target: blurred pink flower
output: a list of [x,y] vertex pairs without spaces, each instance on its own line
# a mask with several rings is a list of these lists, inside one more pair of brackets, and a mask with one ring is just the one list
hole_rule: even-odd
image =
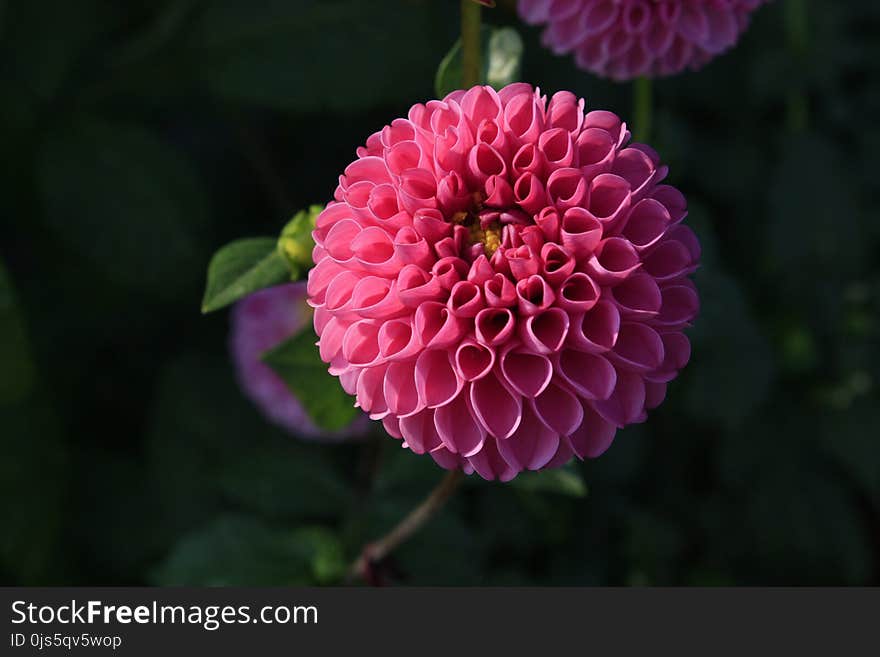
[[267,288],[251,294],[237,303],[232,312],[232,329],[230,337],[230,346],[240,385],[245,394],[256,404],[269,420],[290,432],[308,439],[334,442],[365,433],[368,423],[365,417],[360,417],[344,431],[327,433],[315,426],[300,403],[283,382],[260,358],[264,353],[296,334],[308,324],[312,314],[306,302],[306,283],[291,283]]
[[518,13],[527,23],[546,26],[542,38],[544,45],[557,54],[573,53],[578,67],[617,80],[626,80],[641,76],[658,77],[678,73],[686,68],[698,69],[714,57],[731,48],[748,25],[750,14],[768,0],[518,0]]
[[631,133],[616,115],[606,111],[584,112],[584,101],[563,90],[548,100],[528,84],[512,84],[499,91],[480,86],[412,107],[409,114],[372,135],[340,178],[334,199],[316,220],[314,260],[308,286],[322,358],[361,407],[415,453],[429,453],[439,465],[506,481],[521,471],[559,466],[573,457],[596,457],[609,446],[617,428],[639,421],[665,397],[666,385],[689,360],[690,346],[682,331],[698,312],[698,297],[688,275],[696,269],[700,251],[696,236],[681,222],[686,214],[686,200],[675,188],[660,184],[668,172],[650,146],[629,143]]

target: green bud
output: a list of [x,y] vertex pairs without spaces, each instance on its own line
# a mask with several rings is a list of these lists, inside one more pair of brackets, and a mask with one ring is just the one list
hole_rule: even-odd
[[308,209],[298,212],[287,224],[282,231],[277,244],[278,251],[290,269],[292,280],[299,279],[312,265],[312,252],[314,245],[312,235],[317,217],[324,208],[320,205],[311,205]]

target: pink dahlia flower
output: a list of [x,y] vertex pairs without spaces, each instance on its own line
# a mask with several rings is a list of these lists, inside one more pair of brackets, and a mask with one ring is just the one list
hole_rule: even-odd
[[562,465],[572,457],[596,457],[609,446],[617,428],[646,419],[646,411],[662,402],[667,384],[689,359],[689,342],[682,332],[698,311],[698,297],[688,275],[696,269],[700,247],[692,231],[680,223],[687,213],[685,199],[675,188],[660,183],[668,172],[650,146],[628,143],[631,133],[616,115],[606,111],[584,112],[584,101],[561,91],[548,100],[528,84],[513,84],[499,91],[480,86],[412,107],[406,119],[398,119],[370,137],[340,178],[334,199],[317,219],[313,268],[307,284],[322,358],[361,407],[415,453],[429,453],[440,465],[507,481],[520,472]]
[[578,67],[619,81],[641,76],[663,76],[678,73],[686,68],[699,69],[715,56],[731,48],[748,25],[750,14],[768,0],[518,0],[518,13],[529,24],[546,24],[542,42],[556,54],[573,53]]
[[315,426],[300,403],[283,382],[260,358],[263,354],[299,332],[309,321],[312,313],[306,302],[306,283],[291,283],[268,288],[249,295],[237,303],[233,310],[230,346],[240,385],[245,394],[259,407],[269,420],[294,434],[311,439],[336,441],[364,433],[367,427],[366,418],[360,417],[344,431],[328,433]]

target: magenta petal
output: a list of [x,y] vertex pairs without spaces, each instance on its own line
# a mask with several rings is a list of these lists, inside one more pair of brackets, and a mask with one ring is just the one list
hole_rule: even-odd
[[470,339],[466,339],[460,343],[455,352],[454,359],[456,369],[460,377],[467,381],[475,380],[487,375],[493,368],[495,361],[495,350]]
[[684,368],[690,358],[691,352],[690,342],[684,334],[678,332],[662,333],[661,336],[664,347],[664,359],[662,365],[655,370],[645,375],[646,380],[659,383],[665,383],[675,378],[680,370]]
[[442,445],[434,424],[434,411],[426,409],[417,414],[400,418],[400,431],[410,450],[417,454],[423,454],[431,451]]
[[571,349],[563,349],[556,358],[557,371],[580,396],[586,399],[607,399],[611,394],[616,384],[617,374],[613,366],[602,356]]
[[351,248],[356,260],[364,269],[373,274],[381,276],[396,275],[400,268],[401,264],[396,255],[394,245],[389,235],[384,229],[372,226],[362,230],[351,243]]
[[460,394],[454,400],[436,409],[434,419],[437,431],[444,445],[449,451],[467,457],[474,455],[482,449],[486,435],[485,428],[473,417],[467,394]]
[[389,411],[384,396],[384,383],[387,366],[382,365],[374,367],[366,368],[362,370],[357,382],[356,394],[360,407],[370,413],[371,419],[380,419],[386,417]]
[[572,314],[585,313],[593,308],[600,299],[601,289],[588,275],[582,272],[575,272],[563,281],[559,288],[557,303],[561,308]]
[[333,316],[324,326],[319,343],[319,355],[324,362],[329,363],[342,351],[342,343],[348,326],[349,325]]
[[618,427],[622,427],[636,421],[643,411],[645,402],[645,386],[643,378],[637,374],[619,371],[614,392],[607,400],[600,400],[591,402],[593,409],[609,422]]
[[568,439],[564,437],[560,437],[557,450],[553,457],[543,466],[543,469],[549,469],[561,467],[570,461],[574,455],[574,451]]
[[451,290],[448,305],[451,312],[456,316],[462,318],[469,318],[474,317],[484,308],[486,304],[482,296],[482,292],[480,287],[470,281],[460,281],[455,284]]
[[663,342],[659,334],[647,325],[636,322],[625,322],[621,324],[617,342],[614,348],[609,355],[620,368],[640,372],[648,372],[656,369],[663,363],[664,355],[664,347]]
[[581,404],[575,396],[564,387],[552,382],[542,393],[533,400],[530,400],[530,405],[540,420],[557,434],[567,435],[575,431],[582,421],[583,411]]
[[503,375],[512,388],[525,397],[532,398],[544,391],[549,384],[553,373],[551,362],[547,357],[533,352],[516,349],[509,349],[500,357],[500,364]]
[[560,168],[553,172],[549,177],[546,184],[547,196],[560,212],[582,205],[588,195],[588,183],[581,170],[573,168]]
[[662,303],[658,315],[650,322],[656,326],[666,328],[679,328],[688,324],[696,315],[699,309],[699,300],[695,291],[690,285],[670,285],[662,289]]
[[514,469],[518,471],[527,470],[537,470],[543,467],[551,460],[558,450],[560,441],[558,433],[541,423],[531,410],[524,410],[522,424],[511,437],[496,443],[499,452],[506,462]]
[[677,278],[692,271],[694,263],[691,253],[683,243],[672,239],[666,239],[654,248],[646,258],[644,262],[644,270],[658,282],[662,282]]
[[562,217],[561,228],[561,236],[562,244],[572,253],[581,258],[589,257],[601,240],[603,233],[603,227],[599,220],[582,207],[574,207],[567,210]]
[[342,343],[342,354],[350,364],[362,366],[370,365],[379,358],[378,334],[380,326],[372,320],[363,320],[353,323],[346,331]]
[[514,285],[507,277],[500,273],[497,273],[489,280],[484,283],[484,293],[487,304],[494,307],[509,307],[516,304],[517,297]]
[[488,346],[502,344],[507,341],[513,332],[516,323],[512,312],[506,308],[487,308],[479,312],[475,319],[475,328],[477,340]]
[[421,236],[410,226],[405,226],[400,228],[395,237],[393,243],[394,249],[398,262],[405,264],[413,264],[421,268],[426,268],[433,265],[434,259],[430,248],[426,240]]
[[525,279],[518,281],[516,288],[518,307],[521,316],[530,316],[542,312],[551,306],[555,300],[555,294],[552,288],[546,280],[541,275],[532,275]]
[[538,142],[538,147],[543,154],[549,170],[555,170],[560,168],[576,166],[575,159],[577,156],[570,132],[560,128],[552,128],[541,135]]
[[496,439],[490,436],[486,440],[482,449],[474,455],[468,458],[468,461],[477,473],[485,479],[491,481],[497,479],[503,482],[509,481],[515,477],[518,473],[517,469],[510,466],[506,460],[500,454],[497,445]]
[[632,273],[641,266],[640,258],[632,245],[627,241],[618,237],[612,237],[604,240],[599,244],[591,259],[586,264],[587,271],[600,285],[613,285],[618,284],[627,278]]
[[661,292],[653,276],[637,272],[610,290],[610,293],[617,305],[622,317],[629,319],[646,319],[656,316],[660,311],[662,300]]
[[418,337],[414,332],[410,319],[393,319],[384,323],[379,330],[378,339],[380,354],[383,358],[391,360],[402,360],[407,359],[417,354],[421,347]]
[[594,353],[603,353],[613,348],[617,341],[620,324],[620,315],[615,303],[601,299],[592,310],[582,315],[575,316],[572,320],[572,324],[568,342],[573,348]]
[[498,378],[494,371],[487,376],[470,384],[470,396],[472,407],[477,418],[490,435],[502,439],[509,437],[519,425],[521,419],[522,407],[521,399],[510,391]]
[[527,318],[525,322],[520,324],[520,337],[525,345],[536,352],[542,354],[549,354],[559,350],[564,343],[569,329],[569,315],[559,308],[551,308]]
[[669,213],[664,206],[654,199],[643,199],[631,211],[622,233],[638,251],[643,251],[657,244],[664,234],[671,221]]
[[355,287],[351,299],[351,313],[367,318],[385,319],[406,313],[396,289],[396,282],[383,278],[369,276],[360,280]]
[[434,408],[450,402],[460,391],[463,383],[457,375],[450,358],[450,353],[445,350],[428,350],[422,352],[417,359],[415,367],[415,381],[421,403],[430,408]]
[[452,314],[446,306],[438,302],[426,302],[419,306],[415,314],[415,330],[420,339],[423,346],[435,348],[444,348],[456,343],[461,337],[463,333],[463,327],[461,321]]
[[382,419],[383,429],[391,436],[398,439],[402,439],[402,435],[400,432],[399,421],[397,417],[392,415],[388,415]]
[[458,455],[453,453],[441,446],[430,451],[429,454],[436,463],[441,467],[447,470],[453,470],[462,469],[465,462],[463,458]]
[[578,429],[567,438],[574,451],[581,459],[588,458],[596,458],[606,451],[613,441],[617,428],[613,423],[607,421],[590,407],[585,405],[583,422]]
[[391,412],[402,417],[415,413],[424,406],[420,403],[418,391],[415,384],[414,367],[413,362],[394,362],[389,365],[385,374],[383,386],[383,391],[387,406]]
[[576,258],[559,245],[552,243],[545,243],[542,248],[540,254],[540,258],[543,264],[541,272],[543,278],[551,285],[557,286],[571,276],[576,264]]
[[663,401],[665,397],[667,389],[667,384],[662,382],[645,381],[646,392],[646,399],[645,406],[647,410],[652,410],[658,407]]

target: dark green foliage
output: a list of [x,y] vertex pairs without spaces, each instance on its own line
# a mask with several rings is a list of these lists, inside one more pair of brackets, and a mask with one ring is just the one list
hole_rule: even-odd
[[[247,234],[272,236],[227,272],[209,298],[211,308],[230,303],[249,286],[285,279],[275,240],[293,213],[330,200],[338,176],[370,133],[432,96],[436,67],[458,36],[457,3],[435,0],[277,0],[257,10],[244,0],[142,2],[11,0],[0,2],[0,273],[0,584],[281,584],[337,582],[363,545],[391,528],[443,475],[430,458],[414,455],[380,432],[354,444],[324,445],[302,441],[270,426],[239,390],[227,355],[228,313],[198,314],[209,254]],[[806,37],[787,42],[783,2],[762,7],[738,47],[701,71],[654,82],[654,144],[670,167],[670,181],[686,193],[705,254],[697,278],[703,309],[692,330],[693,360],[647,423],[625,429],[601,459],[499,486],[470,477],[440,515],[398,551],[381,575],[389,582],[416,584],[880,584],[880,124],[880,10],[875,0],[814,0],[808,6]],[[524,38],[522,78],[549,93],[568,88],[585,97],[589,106],[631,115],[631,87],[596,79],[541,47],[538,33],[502,7],[482,12],[494,26],[513,26]],[[329,382],[307,331],[269,357],[278,369],[293,360],[315,374],[289,380],[298,394],[323,400],[330,420],[352,412],[351,400]],[[272,275],[233,286],[265,256]]]
[[336,379],[330,377],[327,373],[327,365],[321,361],[316,344],[318,339],[313,330],[309,328],[272,349],[263,356],[263,361],[271,367],[284,381],[287,386],[301,402],[316,426],[332,432],[345,428],[359,413],[354,407],[354,399],[345,393]]

